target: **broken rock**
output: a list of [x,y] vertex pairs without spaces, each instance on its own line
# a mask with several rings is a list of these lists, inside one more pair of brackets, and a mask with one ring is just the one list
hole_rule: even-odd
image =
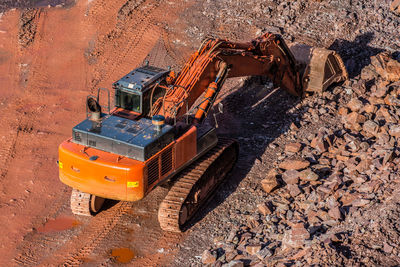
[[365,116],[362,115],[356,112],[353,112],[349,114],[345,117],[345,122],[351,125],[362,123],[364,123],[366,119]]
[[319,176],[314,172],[310,169],[306,169],[306,170],[301,171],[299,175],[299,178],[304,181],[314,181],[318,180]]
[[205,250],[202,255],[202,263],[205,264],[211,264],[215,262],[216,260],[216,256],[212,254],[209,250]]
[[374,113],[378,110],[377,106],[376,106],[372,104],[368,104],[364,106],[364,111],[368,113]]
[[272,256],[273,254],[271,250],[269,249],[267,248],[269,247],[264,247],[264,248],[257,252],[256,255],[260,260],[263,260],[267,258]]
[[255,244],[257,245],[247,245],[246,248],[246,252],[251,255],[255,255],[257,253],[261,250],[261,245],[259,244]]
[[392,106],[400,106],[400,100],[396,98],[398,97],[397,96],[387,95],[384,99],[385,104]]
[[390,8],[390,10],[398,15],[400,15],[400,0],[394,0],[391,5]]
[[358,207],[362,207],[368,204],[370,201],[366,199],[358,198],[356,199],[351,203],[353,205],[351,206]]
[[339,207],[335,206],[337,207],[334,207],[330,209],[329,208],[328,214],[332,219],[337,220],[341,218],[341,213]]
[[283,181],[287,184],[297,184],[299,180],[299,172],[295,170],[287,170],[289,171],[285,171],[282,176]]
[[384,247],[383,248],[385,253],[391,253],[393,249],[394,248],[385,242],[384,245]]
[[301,194],[301,190],[299,189],[298,185],[294,184],[288,184],[287,187],[289,191],[289,193],[292,197],[296,197],[297,195]]
[[231,261],[228,263],[222,265],[222,267],[244,267],[244,263],[242,261],[236,260],[232,260],[234,261]]
[[389,134],[392,136],[396,137],[396,138],[400,137],[400,126],[398,125],[394,125],[390,126],[389,130]]
[[309,233],[304,227],[303,223],[299,222],[301,223],[294,223],[289,231],[286,232],[282,240],[282,245],[284,250],[287,248],[301,248],[305,245],[305,240],[310,238],[310,234]]
[[310,146],[318,150],[321,153],[325,152],[327,149],[327,145],[323,138],[318,136],[312,140]]
[[[371,57],[371,63],[375,69],[376,72],[384,79],[391,82],[395,82],[400,80],[400,62],[399,62],[392,58],[390,54],[386,52],[383,52],[375,56]],[[398,10],[398,6],[396,3],[397,7],[396,10]]]
[[296,153],[300,151],[302,145],[300,144],[302,143],[290,143],[285,146],[285,152],[288,153]]
[[266,193],[269,193],[273,191],[279,184],[276,178],[277,173],[275,170],[271,170],[267,175],[267,177],[261,181],[261,185],[263,189]]
[[258,210],[261,214],[265,216],[266,215],[272,214],[272,210],[266,203],[262,203],[257,205]]
[[374,91],[374,96],[380,98],[384,97],[387,93],[388,91],[388,87],[387,87],[389,83],[388,81],[379,81],[381,82],[377,83],[375,93]]
[[279,168],[286,170],[299,170],[307,168],[310,164],[308,161],[304,160],[286,160],[279,164]]
[[356,98],[352,98],[347,105],[350,110],[354,112],[356,112],[360,110],[363,106],[362,100],[361,102],[360,100]]
[[371,120],[369,120],[365,122],[363,126],[363,130],[367,133],[373,136],[375,136],[377,133],[379,129],[379,125],[373,121]]

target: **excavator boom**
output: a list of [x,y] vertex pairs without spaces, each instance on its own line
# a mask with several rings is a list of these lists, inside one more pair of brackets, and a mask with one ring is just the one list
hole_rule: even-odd
[[[187,62],[175,81],[174,85],[168,89],[163,99],[159,99],[152,107],[152,114],[159,114],[171,119],[176,119],[187,113],[196,100],[206,91],[204,99],[200,107],[203,111],[199,110],[196,119],[201,121],[206,116],[207,112],[222,86],[226,78],[255,75],[267,76],[273,83],[275,87],[279,87],[296,96],[301,96],[307,91],[322,91],[334,82],[338,82],[347,78],[347,73],[340,57],[334,52],[326,49],[310,50],[294,50],[302,60],[297,60],[282,38],[275,34],[267,33],[247,43],[236,43],[225,40],[213,39],[206,40]],[[307,55],[302,57],[302,52]],[[215,93],[210,92],[215,90]]]

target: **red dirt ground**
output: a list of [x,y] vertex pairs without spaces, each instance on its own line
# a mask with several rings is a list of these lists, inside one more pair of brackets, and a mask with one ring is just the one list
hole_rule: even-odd
[[[154,47],[160,47],[160,42],[168,45],[168,35],[163,26],[175,20],[177,12],[183,7],[154,0],[145,1],[131,14],[118,18],[117,13],[126,1],[122,0],[113,1],[100,0],[96,1],[78,1],[75,6],[68,8],[42,8],[34,15],[32,23],[37,27],[33,40],[26,48],[19,44],[20,17],[24,15],[22,11],[12,10],[5,13],[0,22],[0,73],[0,122],[0,225],[0,244],[1,266],[9,266],[16,263],[26,265],[47,264],[51,265],[63,262],[65,257],[79,251],[86,241],[79,242],[82,233],[91,231],[86,228],[97,221],[70,222],[72,216],[68,208],[70,190],[58,180],[57,155],[58,144],[70,136],[71,128],[85,116],[84,100],[87,94],[93,92],[96,87],[110,87],[111,83],[140,64]],[[112,216],[131,212],[132,207],[123,208],[124,212],[111,210],[121,208],[117,205],[110,210]],[[153,225],[156,235],[152,240],[156,243],[163,242],[157,225]],[[61,216],[63,227],[52,227],[57,216]],[[165,54],[149,60],[158,61],[153,63],[164,64]],[[116,223],[106,215],[102,220],[112,226]],[[62,238],[56,233],[68,228],[66,236],[62,233]],[[78,261],[89,256],[81,252]],[[167,11],[169,15],[168,19],[160,15]],[[37,249],[41,246],[50,246],[42,251]],[[55,248],[59,256],[52,256]],[[52,239],[50,243],[42,242],[47,239]],[[76,235],[78,240],[71,240]]]

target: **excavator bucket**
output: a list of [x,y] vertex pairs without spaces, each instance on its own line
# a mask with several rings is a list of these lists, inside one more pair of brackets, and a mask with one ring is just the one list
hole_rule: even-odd
[[309,46],[300,44],[290,45],[290,49],[302,69],[302,79],[304,92],[308,92],[321,93],[327,89],[331,84],[346,80],[348,77],[347,71],[340,56],[334,51],[322,48],[313,48]]

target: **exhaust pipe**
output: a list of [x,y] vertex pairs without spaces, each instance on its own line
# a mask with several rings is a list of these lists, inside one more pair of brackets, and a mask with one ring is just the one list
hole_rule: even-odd
[[161,131],[165,123],[165,117],[162,115],[154,115],[152,118],[152,123],[155,127],[157,133],[161,133]]

